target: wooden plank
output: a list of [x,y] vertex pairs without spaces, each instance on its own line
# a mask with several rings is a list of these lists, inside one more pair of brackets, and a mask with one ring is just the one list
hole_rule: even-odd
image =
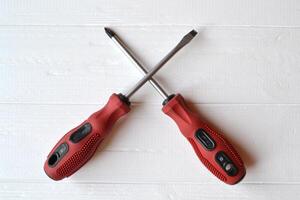
[[[125,91],[131,87],[141,76],[128,60],[114,45],[103,31],[103,27],[53,27],[45,26],[21,27],[0,27],[0,103],[67,104],[103,104],[111,93]],[[159,72],[156,77],[160,80],[167,90],[180,92],[194,103],[286,103],[291,104],[300,102],[300,66],[300,28],[274,28],[204,27],[191,43],[170,61],[168,65]],[[190,28],[186,26],[154,26],[148,27],[127,26],[114,28],[148,66],[152,67],[163,57]],[[132,98],[133,102],[147,102],[157,104],[162,104],[159,96],[148,84]]]
[[219,1],[215,0],[201,0],[203,1],[191,0],[188,2],[181,0],[165,1],[153,0],[155,1],[139,0],[133,0],[129,2],[121,0],[88,0],[84,1],[64,0],[54,0],[50,1],[44,0],[37,2],[33,0],[2,0],[0,4],[0,24],[5,25],[27,25],[46,24],[50,25],[75,24],[87,25],[91,24],[95,25],[112,24],[124,25],[123,24],[147,25],[160,24],[158,25],[175,24],[185,24],[192,25],[196,24],[209,25],[257,25],[280,26],[300,26],[299,15],[300,2],[296,0],[288,0],[284,1],[278,0],[269,1],[251,0],[246,0],[242,1],[236,0]]
[[290,185],[277,184],[273,185],[259,185],[243,184],[235,186],[229,186],[222,184],[211,185],[209,184],[169,184],[165,183],[153,184],[83,184],[48,182],[50,183],[5,183],[0,184],[0,198],[8,200],[12,199],[16,200],[20,199],[24,200],[41,199],[49,200],[56,199],[74,200],[85,199],[95,200],[102,199],[121,199],[126,200],[139,199],[150,200],[154,199],[159,200],[187,200],[210,199],[218,200],[231,199],[248,199],[265,200],[272,199],[276,200],[287,199],[291,199],[300,195],[300,184]]
[[[300,181],[298,147],[300,124],[300,69],[300,0],[272,1],[248,0],[244,1],[190,0],[157,1],[135,0],[130,1],[114,0],[50,0],[0,0],[0,199],[47,199],[146,199],[168,200],[219,199],[296,199],[300,194]],[[114,28],[148,66],[152,67],[169,51],[184,34],[194,27],[201,33],[190,45],[179,53],[157,76],[167,90],[180,92],[186,96],[192,108],[200,112],[207,120],[216,125],[236,146],[247,166],[247,176],[239,185],[231,187],[218,181],[199,162],[190,146],[181,135],[173,122],[161,113],[161,99],[148,84],[132,98],[133,104],[131,114],[117,123],[108,139],[100,148],[92,160],[72,177],[60,182],[54,182],[45,175],[42,168],[47,153],[64,133],[103,105],[111,93],[125,91],[137,81],[141,76],[104,34],[103,27],[108,25]]]
[[[214,183],[218,182],[212,175],[208,173],[196,157],[191,147],[178,130],[174,123],[160,112],[160,106],[145,104],[147,105],[134,105],[131,113],[114,127],[111,136],[100,149],[91,161],[68,180],[73,182],[128,183],[176,182],[181,183],[187,182],[196,183]],[[300,174],[298,168],[300,161],[299,156],[294,156],[298,150],[300,110],[300,105],[204,105],[194,104],[190,106],[200,111],[209,122],[215,124],[235,145],[246,163],[247,169],[247,175],[243,182],[248,183],[300,183]],[[90,105],[34,105],[2,104],[0,108],[0,135],[0,155],[1,159],[0,166],[0,181],[45,181],[49,179],[43,172],[43,163],[47,154],[62,135],[98,108],[98,106]]]

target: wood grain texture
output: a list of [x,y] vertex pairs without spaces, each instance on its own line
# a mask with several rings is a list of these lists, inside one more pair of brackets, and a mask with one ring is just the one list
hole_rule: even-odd
[[[122,119],[113,129],[112,136],[99,150],[92,160],[73,176],[69,181],[76,182],[124,183],[131,182],[137,183],[170,182],[216,183],[216,179],[205,169],[197,158],[191,147],[178,130],[174,123],[161,113],[160,106],[143,104],[133,106],[132,111],[127,118]],[[300,106],[254,105],[191,105],[197,110],[211,123],[216,125],[235,145],[246,163],[248,173],[243,182],[248,183],[300,183],[300,175],[298,168],[300,161],[299,156],[291,156],[298,146],[299,134]],[[0,163],[0,180],[13,180],[44,181],[48,180],[42,169],[43,163],[49,150],[64,133],[83,120],[101,106],[87,105],[0,105],[1,117],[0,123],[1,130],[0,157],[6,161]],[[295,164],[287,165],[290,161]]]
[[[274,199],[299,199],[300,184],[299,159],[300,100],[300,1],[294,0],[248,0],[244,1],[190,0],[157,1],[135,0],[128,1],[116,0],[50,0],[0,0],[0,199],[10,200],[65,199],[105,199],[110,200],[125,199],[189,200],[208,199],[255,199],[259,200]],[[191,107],[232,141],[246,163],[247,175],[241,183],[235,186],[223,185],[205,169],[196,157],[191,147],[178,130],[174,123],[161,112],[161,98],[148,83],[133,98],[132,112],[117,123],[108,139],[99,149],[93,159],[73,176],[60,182],[54,182],[45,175],[42,168],[48,152],[62,135],[102,106],[112,92],[124,92],[142,77],[139,73],[106,36],[103,30],[103,26],[110,26],[125,40],[150,70],[176,43],[184,34],[194,28],[199,31],[199,35],[155,76],[169,92],[182,92]]]
[[239,185],[235,187],[226,186],[219,184],[169,184],[167,183],[155,184],[76,184],[67,182],[69,183],[42,183],[14,183],[0,184],[0,188],[5,189],[0,194],[0,198],[8,200],[21,200],[43,199],[47,200],[58,199],[70,200],[79,199],[85,199],[98,200],[100,196],[103,199],[110,199],[115,200],[120,199],[125,200],[140,199],[151,200],[149,199],[164,200],[188,200],[211,199],[217,200],[232,199],[242,199],[249,200],[254,199],[258,200],[269,199],[279,200],[297,197],[300,195],[300,185],[285,185],[281,184],[269,185]]
[[[132,86],[141,76],[138,71],[114,45],[103,31],[103,27],[51,27],[45,26],[21,27],[0,27],[0,44],[3,48],[0,57],[1,74],[3,84],[0,85],[0,102],[5,103],[84,104],[103,104],[106,100],[105,98],[113,92],[124,92]],[[255,28],[221,27],[203,27],[193,42],[175,56],[156,76],[169,92],[181,92],[194,103],[253,103],[292,104],[300,102],[299,66],[300,62],[300,28]],[[153,27],[113,27],[123,37],[149,68],[153,67],[191,27],[184,26]],[[133,102],[148,102],[158,104],[162,101],[148,84],[132,98]]]
[[156,24],[167,25],[179,24],[204,25],[258,25],[281,26],[299,26],[300,8],[300,3],[296,0],[267,0],[263,1],[259,0],[243,0],[245,1],[233,0],[222,1],[214,0],[192,0],[188,1],[180,0],[171,0],[173,1],[159,0],[150,1],[144,0],[133,0],[129,1],[117,0],[87,0],[83,2],[79,0],[54,0],[50,1],[44,0],[39,1],[29,0],[2,0],[0,4],[0,24],[7,25],[34,25],[38,24],[57,25],[72,25],[76,24],[85,25],[101,25],[105,24],[130,25],[151,25]]

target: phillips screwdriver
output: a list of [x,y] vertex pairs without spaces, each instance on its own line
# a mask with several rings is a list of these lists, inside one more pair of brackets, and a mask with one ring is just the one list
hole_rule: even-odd
[[73,174],[78,170],[92,157],[100,143],[105,139],[115,122],[124,115],[130,111],[130,103],[129,98],[145,83],[169,60],[182,48],[192,40],[194,36],[193,31],[191,31],[183,37],[181,41],[148,73],[130,90],[125,94],[112,94],[104,107],[100,110],[94,113],[86,120],[76,127],[71,130],[62,137],[50,152],[44,165],[44,170],[47,175],[54,180],[60,180]]
[[[242,180],[246,173],[245,167],[242,160],[237,152],[234,148],[222,135],[212,128],[193,112],[188,108],[182,95],[178,94],[168,95],[166,91],[162,88],[154,78],[148,80],[164,99],[162,111],[167,115],[174,120],[180,130],[190,143],[201,162],[204,164],[209,171],[222,181],[232,185],[237,183]],[[105,28],[106,33],[121,50],[140,71],[143,74],[147,74],[147,70],[139,61],[133,53],[115,32],[108,28]]]

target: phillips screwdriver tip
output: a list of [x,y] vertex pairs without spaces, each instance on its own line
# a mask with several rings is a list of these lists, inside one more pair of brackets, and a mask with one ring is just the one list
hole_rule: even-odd
[[106,27],[104,27],[104,29],[107,35],[111,38],[115,35],[115,32],[110,29]]
[[189,32],[191,33],[188,34],[190,34],[194,37],[197,33],[197,31],[193,30]]

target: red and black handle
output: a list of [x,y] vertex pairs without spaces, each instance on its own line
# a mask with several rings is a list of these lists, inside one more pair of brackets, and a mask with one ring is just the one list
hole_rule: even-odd
[[[64,135],[51,151],[44,165],[44,170],[49,177],[55,180],[60,180],[73,174],[85,164],[93,155],[100,144],[107,135],[115,122],[124,115],[130,111],[129,104],[121,95],[113,94],[105,106],[100,110],[93,114],[81,124]],[[246,171],[243,163],[239,155],[229,142],[222,136],[207,125],[195,114],[190,111],[186,105],[182,96],[178,94],[166,102],[162,110],[175,121],[182,133],[192,145],[197,155],[204,165],[218,178],[228,184],[235,184],[241,180],[245,175]]]
[[164,105],[162,109],[163,112],[174,120],[182,133],[192,145],[196,154],[203,164],[218,178],[224,182],[231,185],[237,183],[245,176],[246,172],[243,162],[237,152],[229,142],[220,134],[211,128],[205,123],[194,113],[189,110],[185,102],[183,97],[179,94],[169,99]]
[[59,141],[50,152],[44,165],[44,170],[47,175],[51,178],[55,180],[60,180],[73,174],[85,164],[94,154],[97,148],[103,140],[108,134],[110,130],[116,121],[121,117],[130,111],[129,104],[126,100],[123,99],[121,94],[112,94],[107,103],[102,109],[94,113],[86,120],[78,126],[70,131],[62,137]]

